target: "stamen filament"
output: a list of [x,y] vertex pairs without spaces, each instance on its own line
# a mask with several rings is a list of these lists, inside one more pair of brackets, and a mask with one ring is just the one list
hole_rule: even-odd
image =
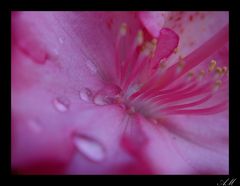
[[164,77],[159,80],[156,79],[156,77],[151,78],[142,88],[131,96],[130,99],[135,99],[136,97],[144,92],[153,86],[158,89],[162,89],[170,84],[180,77],[203,61],[212,54],[222,47],[226,43],[228,42],[228,25],[227,25],[216,34],[201,46],[183,59],[186,61],[185,67],[182,70],[179,74],[176,74],[176,69],[178,65],[177,63],[176,63],[166,70],[166,74],[165,72]]

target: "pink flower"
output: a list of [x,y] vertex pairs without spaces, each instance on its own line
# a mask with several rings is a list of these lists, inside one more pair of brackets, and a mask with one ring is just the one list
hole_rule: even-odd
[[13,171],[23,174],[228,174],[228,12],[62,12],[13,12],[12,17],[12,166]]

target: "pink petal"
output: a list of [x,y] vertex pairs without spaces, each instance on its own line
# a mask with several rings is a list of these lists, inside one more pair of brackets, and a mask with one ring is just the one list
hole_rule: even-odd
[[167,58],[173,53],[174,49],[178,46],[179,38],[177,34],[173,31],[172,30],[167,28],[162,28],[159,34],[157,46],[155,55],[153,59],[152,60],[157,62],[158,65],[160,63],[158,62],[162,59]]
[[[228,174],[228,142],[227,113],[221,113],[210,117],[182,116],[176,116],[160,121],[156,127],[142,116],[132,114],[127,110],[122,109],[121,105],[104,105],[103,100],[95,99],[95,95],[108,94],[114,95],[118,90],[110,86],[115,79],[115,43],[121,23],[125,22],[129,27],[124,46],[130,45],[142,24],[151,35],[158,37],[160,41],[157,46],[156,59],[168,57],[177,46],[179,38],[172,30],[161,27],[169,27],[180,35],[179,53],[187,55],[220,30],[227,22],[227,13],[204,13],[189,19],[191,12],[182,14],[172,13],[169,15],[156,12],[141,12],[138,17],[135,12],[67,12],[21,12],[13,14],[12,23],[12,90],[11,94],[12,102],[12,168],[20,173],[71,174],[171,174],[215,174]],[[211,56],[219,58],[221,64],[228,64],[228,47],[225,43],[223,48]],[[226,97],[226,91],[215,98]],[[206,25],[205,31],[200,30],[202,25]],[[169,19],[172,14],[174,18]]]
[[162,12],[154,11],[156,12],[151,12],[145,11],[147,12],[140,12],[139,15],[141,21],[144,26],[152,36],[157,37],[159,36],[160,31],[164,25],[165,21],[165,17],[166,17],[168,13],[166,12]]
[[145,131],[149,139],[149,144],[145,153],[158,174],[228,174],[228,123],[225,115],[221,114],[212,117],[201,117],[201,118],[186,116],[182,117],[173,117],[174,120],[161,120],[158,125],[150,127],[145,127]]
[[[179,153],[198,173],[213,174],[228,174],[229,169],[228,164],[229,160],[229,156],[228,151],[229,151],[228,142],[228,112],[226,111],[218,114],[212,115],[210,116],[212,117],[204,116],[199,117],[195,116],[177,116],[172,118],[173,122],[166,123],[166,128],[171,131],[175,135],[177,139],[173,143]],[[190,151],[186,150],[188,149],[193,149]]]
[[[94,93],[105,86],[102,82],[102,78],[109,78],[113,74],[107,72],[112,68],[114,57],[113,47],[115,38],[115,34],[119,26],[123,19],[131,25],[138,25],[133,14],[112,13],[106,14],[101,12],[91,13],[33,12],[20,12],[14,14],[12,18],[12,88],[11,96],[12,98],[12,126],[13,130],[12,155],[12,165],[14,169],[23,173],[47,173],[45,169],[50,169],[49,173],[62,173],[63,169],[70,161],[73,156],[76,152],[72,140],[72,133],[76,130],[76,126],[85,127],[83,133],[90,131],[98,131],[97,135],[100,135],[99,130],[89,128],[96,126],[90,123],[102,124],[96,127],[103,129],[101,135],[115,147],[117,142],[114,141],[112,136],[108,130],[112,131],[116,137],[120,133],[119,129],[114,129],[113,124],[118,125],[121,119],[111,114],[100,107],[106,115],[112,117],[114,121],[112,121],[107,118],[98,122],[94,121],[99,117],[100,110],[94,111],[93,108],[97,109],[97,106],[84,112],[89,103],[85,103],[80,97],[80,92],[83,88],[87,88]],[[88,170],[88,162],[84,168],[83,172]],[[59,104],[57,99],[62,100],[64,104]],[[51,170],[49,162],[53,162],[53,167]],[[37,168],[39,164],[43,164],[45,166]],[[92,170],[99,166],[96,164]],[[92,122],[88,115],[91,114]],[[110,141],[105,135],[109,135]],[[121,113],[116,115],[121,117]],[[114,147],[108,147],[114,149]]]
[[228,24],[228,12],[172,12],[168,14],[168,18],[165,19],[165,22],[164,27],[167,27],[173,29],[180,37],[181,38],[179,43],[178,50],[176,57],[172,57],[171,61],[172,60],[177,59],[179,55],[184,56],[185,56],[197,48],[205,42],[215,34],[222,28],[226,25]]
[[179,56],[185,56],[197,48],[205,42],[210,38],[228,23],[228,12],[182,12],[178,12],[172,11],[174,12],[143,12],[139,13],[140,20],[141,20],[144,26],[149,32],[152,36],[157,37],[161,29],[165,27],[173,29],[181,38],[179,43],[177,55],[170,56],[169,62],[170,61],[169,65],[173,63],[177,60]]

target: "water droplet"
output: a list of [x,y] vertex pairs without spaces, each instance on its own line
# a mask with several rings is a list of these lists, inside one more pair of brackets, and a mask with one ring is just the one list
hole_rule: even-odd
[[100,105],[101,106],[109,104],[109,102],[108,98],[100,93],[99,93],[95,95],[93,101],[96,105]]
[[28,123],[29,126],[32,131],[36,133],[40,133],[42,131],[42,127],[41,127],[40,123],[34,120],[30,120]]
[[105,157],[105,151],[102,145],[97,141],[89,137],[81,135],[77,134],[74,139],[74,143],[78,151],[82,153],[84,155],[89,159],[93,161],[98,162],[102,161]]
[[70,100],[68,98],[64,97],[59,97],[55,99],[54,99],[53,103],[56,109],[60,112],[66,112],[69,108],[70,104]]
[[90,102],[92,99],[93,95],[91,90],[87,88],[82,88],[84,89],[81,89],[79,94],[81,99],[86,102]]
[[94,97],[93,102],[97,105],[104,105],[116,103],[119,98],[120,92],[121,94],[121,90],[118,86],[114,85],[107,85],[99,91],[98,92]]
[[92,73],[95,74],[97,73],[97,69],[96,65],[89,60],[87,60],[86,63],[87,66]]

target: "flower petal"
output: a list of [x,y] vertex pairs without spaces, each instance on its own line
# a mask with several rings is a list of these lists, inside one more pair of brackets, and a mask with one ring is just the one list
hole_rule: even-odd
[[148,11],[144,12],[144,11],[139,13],[139,17],[142,23],[148,31],[153,37],[158,37],[160,31],[164,25],[165,21],[165,17],[166,17],[168,13],[167,12],[155,11],[150,12]]
[[[107,73],[112,68],[114,57],[114,41],[116,36],[115,31],[124,18],[129,24],[135,20],[134,14],[110,13],[97,12],[93,13],[49,12],[19,12],[12,15],[12,67],[11,71],[12,81],[12,89],[11,93],[12,105],[12,167],[21,173],[48,173],[45,169],[50,169],[49,173],[62,173],[64,167],[69,163],[75,152],[71,134],[76,129],[76,125],[87,127],[82,132],[92,131],[99,132],[99,130],[89,128],[96,126],[93,124],[85,126],[86,122],[90,122],[90,119],[96,119],[91,122],[105,125],[97,128],[104,129],[102,135],[106,141],[106,130],[107,129],[115,131],[119,134],[119,130],[114,130],[113,123],[118,125],[117,117],[112,117],[114,121],[110,122],[109,118],[112,114],[108,110],[102,110],[108,119],[97,123],[100,111],[94,111],[98,106],[86,102],[86,99],[81,98],[81,89],[86,88],[91,91],[93,95],[100,89],[104,87],[103,79],[108,79],[115,72]],[[93,109],[86,109],[90,104]],[[53,162],[53,168],[51,169],[50,161]],[[43,164],[43,167],[37,168],[39,164]],[[89,114],[93,118],[88,118]],[[83,171],[88,169],[86,166]],[[113,136],[109,135],[112,140]],[[93,169],[97,169],[95,165]]]
[[176,61],[179,56],[179,55],[184,56],[188,55],[190,53],[216,34],[216,33],[226,25],[228,24],[228,12],[171,12],[166,19],[164,26],[172,29],[179,35],[180,39],[177,55],[173,56],[170,60],[174,62],[175,61]]
[[162,119],[157,126],[150,128],[145,128],[147,132],[150,132],[150,143],[146,154],[155,166],[157,173],[166,174],[228,174],[228,122],[225,114],[220,113],[212,117],[180,116],[175,116],[168,120],[166,119]]

